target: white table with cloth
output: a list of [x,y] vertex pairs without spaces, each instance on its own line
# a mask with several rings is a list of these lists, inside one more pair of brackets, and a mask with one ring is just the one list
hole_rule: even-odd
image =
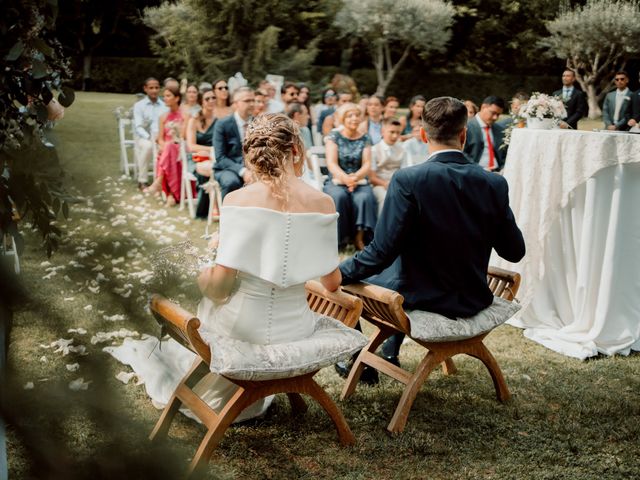
[[640,134],[555,130],[514,129],[503,174],[509,185],[511,206],[526,243],[527,253],[521,263],[512,264],[501,259],[494,253],[492,264],[520,272],[523,278],[519,294],[523,307],[519,316],[511,320],[511,324],[525,329],[525,336],[559,353],[582,359],[600,354],[629,354],[631,350],[640,350]]

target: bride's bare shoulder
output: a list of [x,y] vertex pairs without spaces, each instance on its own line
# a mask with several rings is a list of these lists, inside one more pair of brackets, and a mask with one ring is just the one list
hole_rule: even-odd
[[304,185],[304,189],[301,190],[304,206],[310,211],[326,214],[331,214],[336,212],[334,201],[330,196],[308,185]]
[[228,193],[223,200],[223,206],[260,206],[265,195],[264,189],[262,185],[255,183],[243,187],[237,190]]

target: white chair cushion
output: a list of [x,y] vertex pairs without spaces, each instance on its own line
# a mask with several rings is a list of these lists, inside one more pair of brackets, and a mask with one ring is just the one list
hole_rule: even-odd
[[206,336],[212,346],[211,371],[229,378],[240,380],[267,380],[294,377],[315,371],[350,357],[368,343],[368,339],[359,331],[347,327],[335,319],[323,316],[318,318],[313,334],[306,338],[282,344],[258,345],[211,333]]
[[406,311],[411,327],[411,337],[420,340],[430,342],[441,342],[461,340],[474,337],[490,331],[503,323],[513,316],[521,307],[517,304],[495,296],[492,304],[472,317],[452,319],[436,313],[418,310]]

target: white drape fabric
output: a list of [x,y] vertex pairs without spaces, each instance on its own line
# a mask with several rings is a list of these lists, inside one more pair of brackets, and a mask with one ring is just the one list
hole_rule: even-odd
[[518,129],[513,132],[504,175],[509,184],[511,206],[526,241],[527,255],[517,266],[494,256],[492,264],[521,272],[523,277],[519,295],[524,307],[519,317],[509,323],[525,328],[526,336],[560,353],[581,359],[598,354],[628,354],[631,349],[640,349],[640,303],[636,301],[640,294],[640,216],[636,214],[640,199],[640,136],[616,133]]

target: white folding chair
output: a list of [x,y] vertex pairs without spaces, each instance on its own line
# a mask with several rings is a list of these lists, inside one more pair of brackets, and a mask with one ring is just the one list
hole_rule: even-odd
[[311,160],[312,170],[313,176],[316,183],[316,188],[320,191],[322,191],[325,182],[328,176],[322,174],[321,167],[326,167],[325,148],[324,146],[315,146],[310,148],[307,152],[307,157]]
[[322,146],[324,145],[322,133],[317,130],[317,126],[313,124],[312,129],[312,138],[314,146]]
[[20,265],[19,258],[15,241],[13,235],[6,233],[2,235],[0,251],[2,255],[10,258],[13,257],[13,265],[15,273],[18,274],[20,273]]
[[[131,119],[125,118],[118,118],[118,130],[120,149],[120,155],[121,169],[124,174],[128,176],[130,175],[137,176],[137,164],[135,158],[135,143],[133,133],[133,123]],[[130,148],[132,152],[132,157],[131,161],[129,160],[128,149]]]
[[197,179],[193,173],[189,171],[188,166],[186,147],[186,142],[182,139],[180,142],[180,158],[182,165],[182,174],[179,210],[183,211],[185,203],[187,204],[189,215],[191,218],[195,218],[196,212],[193,191],[192,182],[197,182]]
[[219,183],[215,180],[213,166],[214,168],[216,160],[215,155],[215,149],[212,145],[210,153],[210,157],[212,164],[212,170],[209,182],[201,186],[209,195],[209,207],[207,217],[207,221],[204,238],[208,239],[210,236],[210,227],[214,220],[219,220],[219,215],[213,215],[214,204],[217,204],[219,210],[222,205],[221,189]]

